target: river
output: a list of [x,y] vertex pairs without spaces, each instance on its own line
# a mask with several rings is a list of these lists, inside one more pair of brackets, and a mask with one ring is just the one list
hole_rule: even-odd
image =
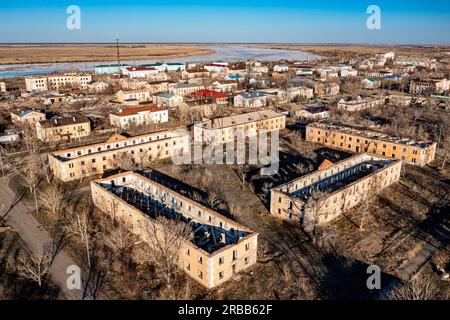
[[[208,46],[208,49],[213,49],[215,53],[203,56],[193,56],[174,59],[167,59],[163,62],[178,62],[182,63],[191,62],[201,62],[224,61],[232,62],[237,61],[255,60],[262,61],[293,60],[300,61],[310,59],[317,59],[320,57],[299,51],[275,49],[255,48],[234,45],[232,46]],[[108,63],[117,63],[114,61],[98,61],[95,62],[59,63],[37,64],[28,64],[0,65],[0,78],[14,77],[60,73],[76,70],[89,72],[93,72],[96,65]],[[124,61],[121,63],[132,64],[144,64],[160,62],[156,60],[140,60],[138,61]]]

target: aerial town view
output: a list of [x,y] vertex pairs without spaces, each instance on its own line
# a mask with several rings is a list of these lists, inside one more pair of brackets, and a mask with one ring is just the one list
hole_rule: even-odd
[[185,1],[79,1],[75,2],[33,1],[0,2],[0,300],[107,300],[184,301],[172,313],[214,318],[214,310],[199,306],[198,301],[261,301],[250,309],[227,304],[221,315],[269,315],[277,309],[276,301],[395,300],[450,301],[450,3],[446,1],[329,1],[324,4],[301,1]]

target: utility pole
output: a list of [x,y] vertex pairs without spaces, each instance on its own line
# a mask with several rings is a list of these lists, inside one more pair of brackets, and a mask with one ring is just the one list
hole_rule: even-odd
[[6,175],[4,173],[3,161],[2,156],[3,147],[0,146],[0,166],[1,174],[2,176]]
[[119,41],[119,37],[117,35],[116,41],[117,51],[117,55],[118,69],[120,75],[121,73],[121,69],[120,56]]

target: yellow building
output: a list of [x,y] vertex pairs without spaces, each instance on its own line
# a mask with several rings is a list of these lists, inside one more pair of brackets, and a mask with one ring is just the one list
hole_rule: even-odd
[[365,152],[402,160],[406,163],[420,166],[424,166],[433,161],[435,157],[437,143],[430,141],[417,141],[410,139],[405,139],[394,137],[379,132],[363,129],[365,128],[354,127],[324,122],[309,124],[306,130],[306,140],[310,142],[321,144],[326,146],[356,153]]
[[82,115],[73,115],[75,116],[63,117],[56,117],[49,120],[44,120],[36,122],[36,128],[37,138],[45,142],[56,142],[62,140],[78,140],[91,134],[91,124],[89,120],[86,116]]
[[113,135],[107,142],[58,151],[48,155],[50,167],[57,178],[63,181],[70,181],[84,178],[90,176],[104,173],[105,171],[116,168],[118,163],[124,157],[128,157],[138,164],[144,164],[149,161],[153,161],[172,157],[175,152],[181,152],[182,144],[182,136],[178,135],[172,130],[156,132],[149,134],[132,137],[127,137],[117,134]]
[[341,215],[345,211],[358,205],[365,197],[371,193],[375,194],[399,180],[401,172],[401,161],[370,154],[359,154],[335,164],[329,164],[312,173],[286,183],[271,190],[270,212],[274,216],[296,224],[308,230],[312,230],[316,226],[324,225]]
[[210,120],[194,125],[194,137],[195,141],[202,141],[206,143],[212,142],[215,143],[227,143],[233,141],[237,135],[237,131],[241,131],[249,136],[257,135],[258,131],[263,129],[269,132],[285,128],[286,120],[286,115],[270,110],[263,110],[260,111],[235,115],[227,117]]
[[243,226],[155,181],[150,174],[141,175],[133,172],[127,172],[104,179],[91,182],[92,197],[95,205],[102,211],[114,217],[129,227],[129,230],[151,246],[166,233],[156,219],[160,215],[186,224],[191,236],[183,240],[178,253],[178,267],[183,270],[191,277],[207,288],[213,288],[232,278],[235,274],[248,268],[257,262],[257,242],[258,234]]

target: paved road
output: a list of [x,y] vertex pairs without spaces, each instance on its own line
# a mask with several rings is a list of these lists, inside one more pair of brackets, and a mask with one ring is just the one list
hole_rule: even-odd
[[[8,213],[5,218],[8,225],[12,227],[21,237],[31,251],[38,252],[42,250],[43,246],[52,242],[52,237],[36,219],[22,201],[18,201]],[[67,276],[66,271],[68,266],[76,264],[62,249],[54,260],[50,270],[50,275],[52,280],[60,289],[60,299],[80,300],[82,296],[81,290],[69,290],[66,285]],[[10,208],[11,204],[17,201],[17,197],[14,191],[9,188],[9,177],[2,177],[0,180],[0,212],[2,215]]]

